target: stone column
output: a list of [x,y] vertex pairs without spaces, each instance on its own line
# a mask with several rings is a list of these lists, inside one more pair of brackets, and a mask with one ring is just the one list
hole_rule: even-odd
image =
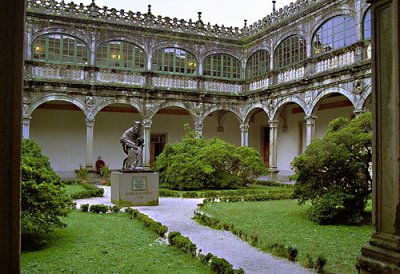
[[29,139],[30,137],[30,124],[31,116],[27,116],[29,117],[23,117],[23,121],[22,126],[23,124],[22,134],[24,139]]
[[249,125],[247,124],[242,124],[240,125],[241,133],[241,146],[248,146],[248,138],[249,134],[248,133]]
[[400,2],[396,0],[371,0],[372,16],[372,55],[373,89],[372,96],[374,116],[373,165],[373,181],[372,185],[373,195],[373,218],[375,226],[375,231],[368,244],[361,248],[361,254],[358,258],[358,265],[361,273],[400,273],[400,139],[400,44]]
[[86,134],[87,132],[86,141],[86,168],[93,169],[93,141],[94,123],[94,119],[86,119]]
[[270,138],[269,163],[269,169],[268,169],[271,174],[275,174],[279,172],[277,168],[277,139],[278,121],[276,120],[270,120],[269,123],[270,134]]
[[0,74],[0,184],[0,264],[2,273],[20,273],[20,199],[21,163],[22,101],[23,77],[23,60],[25,1],[0,1],[0,25],[4,26],[0,30],[1,43],[0,48],[2,55],[0,59],[0,66],[3,70]]
[[312,116],[307,116],[305,117],[306,123],[306,146],[308,146],[315,137],[315,124],[316,116],[310,115]]
[[200,135],[198,136],[202,136],[203,134],[203,122],[202,118],[198,117],[197,116],[195,123],[195,131]]
[[365,108],[360,108],[362,109],[356,109],[354,112],[354,113],[356,116],[357,117],[363,113],[367,111],[366,110]]
[[152,123],[151,119],[146,119],[142,121],[143,127],[143,132],[144,142],[143,161],[143,166],[146,167],[150,167],[150,155],[151,135],[151,127]]

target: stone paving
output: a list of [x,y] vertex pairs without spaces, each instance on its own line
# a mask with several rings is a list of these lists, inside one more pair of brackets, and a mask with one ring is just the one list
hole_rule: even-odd
[[[160,198],[160,206],[148,206],[134,207],[138,210],[164,225],[168,226],[169,231],[179,231],[185,236],[189,237],[197,246],[205,254],[209,252],[215,255],[226,259],[237,268],[243,268],[246,274],[291,274],[314,273],[309,270],[302,267],[297,263],[293,263],[287,260],[281,259],[260,251],[248,244],[229,232],[212,229],[208,227],[203,226],[192,220],[193,214],[196,209],[198,204],[202,202],[202,199],[165,198]],[[87,203],[113,205],[110,201],[110,187],[103,187],[105,190],[105,196],[101,198],[96,198],[76,200],[78,206]]]

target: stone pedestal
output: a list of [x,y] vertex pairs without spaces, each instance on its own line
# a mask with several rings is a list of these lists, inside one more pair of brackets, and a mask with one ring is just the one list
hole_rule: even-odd
[[111,202],[117,205],[122,206],[155,206],[159,204],[159,180],[158,173],[152,172],[130,171],[132,172],[119,171],[121,172],[112,172],[111,177]]

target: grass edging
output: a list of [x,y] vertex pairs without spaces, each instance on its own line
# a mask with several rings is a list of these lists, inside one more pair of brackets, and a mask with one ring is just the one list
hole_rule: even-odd
[[[295,262],[299,251],[295,246],[287,246],[283,244],[279,243],[267,244],[269,245],[263,244],[256,234],[248,234],[244,231],[236,228],[232,223],[224,223],[216,218],[209,216],[203,212],[196,210],[193,219],[199,223],[206,226],[216,229],[229,231],[243,240],[247,241],[251,245],[261,250],[272,254],[276,256],[289,259],[291,261]],[[326,265],[327,259],[322,256],[317,256],[315,259],[305,253],[306,260],[300,262],[304,267],[316,269],[318,273],[324,273],[324,266]],[[202,204],[198,205],[201,206]]]

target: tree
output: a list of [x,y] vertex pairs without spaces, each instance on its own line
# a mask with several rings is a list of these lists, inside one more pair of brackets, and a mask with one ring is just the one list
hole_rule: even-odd
[[320,224],[343,223],[356,224],[362,222],[362,214],[371,192],[372,142],[372,115],[369,111],[350,121],[345,118],[337,118],[330,122],[328,131],[323,138],[313,140],[304,153],[296,157],[291,164],[295,172],[296,183],[294,192],[300,204],[310,200],[312,205],[309,211],[309,218]]
[[156,171],[160,173],[160,184],[173,189],[185,190],[206,189],[219,189],[236,188],[250,182],[256,177],[265,172],[264,166],[258,153],[252,148],[237,147],[222,140],[217,138],[206,140],[202,137],[198,136],[196,132],[186,127],[186,133],[183,139],[179,142],[167,145],[164,150],[156,159]]
[[23,247],[29,246],[36,248],[46,244],[45,235],[57,228],[64,227],[66,224],[62,222],[61,217],[65,217],[69,212],[72,205],[72,201],[64,193],[62,189],[62,184],[59,178],[51,167],[47,157],[42,154],[39,146],[31,140],[24,140],[22,148],[22,173],[21,196],[21,225],[22,243]]

